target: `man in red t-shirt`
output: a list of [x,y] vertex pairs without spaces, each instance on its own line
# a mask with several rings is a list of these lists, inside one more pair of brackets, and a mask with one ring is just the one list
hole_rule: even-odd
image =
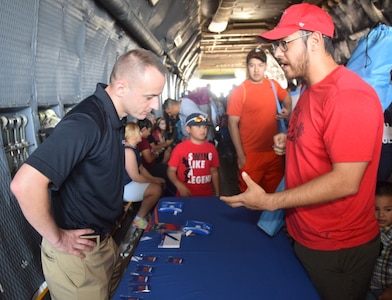
[[252,178],[268,192],[274,192],[283,176],[284,168],[282,157],[276,155],[272,148],[273,142],[273,136],[278,133],[277,115],[277,106],[275,94],[272,84],[274,85],[278,99],[283,103],[282,115],[279,115],[278,118],[288,118],[291,111],[291,98],[288,92],[281,87],[278,82],[264,78],[264,74],[266,67],[267,56],[262,49],[256,48],[248,53],[246,62],[249,78],[233,90],[229,98],[227,112],[230,135],[236,151],[239,171],[239,187],[242,192],[246,190],[246,185],[240,175],[243,171],[247,172]]
[[286,220],[288,232],[294,240],[294,251],[308,272],[322,299],[363,299],[380,249],[379,229],[374,213],[376,179],[381,150],[383,129],[383,116],[380,102],[374,89],[357,75],[334,61],[332,40],[334,33],[334,25],[331,17],[318,6],[304,3],[290,6],[284,13],[276,28],[260,36],[272,42],[275,56],[283,68],[287,78],[304,78],[305,87],[291,116],[287,134],[280,133],[274,137],[274,148],[277,154],[282,155],[286,152],[286,190],[278,193],[267,193],[245,174],[242,175],[248,186],[247,192],[236,196],[220,198],[234,207],[243,206],[253,209],[267,210],[286,209]]

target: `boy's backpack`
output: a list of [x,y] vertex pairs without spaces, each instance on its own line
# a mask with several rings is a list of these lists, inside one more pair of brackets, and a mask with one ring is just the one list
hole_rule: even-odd
[[391,115],[392,109],[391,105],[392,101],[392,57],[391,53],[392,45],[392,27],[381,24],[371,29],[368,34],[360,39],[357,46],[351,56],[347,64],[347,68],[358,74],[368,83],[374,88],[378,95],[384,112],[384,128],[383,143],[380,163],[378,176],[378,180],[387,180],[392,173],[392,130]]

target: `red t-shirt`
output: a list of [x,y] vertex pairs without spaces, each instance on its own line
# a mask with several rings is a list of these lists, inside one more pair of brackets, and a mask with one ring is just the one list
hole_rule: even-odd
[[213,189],[211,173],[211,168],[216,168],[220,165],[217,151],[214,145],[209,142],[205,142],[199,145],[193,143],[189,140],[179,143],[172,151],[168,164],[169,166],[177,168],[177,178],[189,188],[192,196],[213,196]]
[[160,133],[161,133],[160,129],[156,129],[151,133],[153,134],[151,134],[153,138],[156,143],[160,143]]
[[[269,79],[264,79],[262,83],[255,83],[249,80],[245,80],[242,84],[233,90],[228,100],[227,114],[233,116],[240,116],[240,121],[239,128],[242,146],[246,154],[252,152],[259,152],[272,151],[273,140],[273,136],[278,133],[277,121],[275,118],[277,111],[276,99]],[[272,80],[274,82],[278,98],[282,101],[287,95],[287,91],[280,86],[276,81]]]
[[[147,150],[151,152],[152,152],[152,147],[149,142],[148,139],[144,138],[142,138],[142,140],[137,146],[137,147],[141,154],[143,151],[143,150]],[[147,169],[149,169],[155,166],[156,165],[156,161],[155,160],[151,163],[149,163],[144,159],[143,154],[142,155],[142,162],[143,166]]]
[[322,204],[290,209],[286,209],[286,218],[288,230],[291,236],[302,245],[315,250],[336,250],[358,246],[368,242],[380,232],[374,214],[376,178],[381,149],[383,129],[383,116],[380,102],[374,90],[357,75],[341,66],[334,71],[320,82],[309,87],[302,94],[291,116],[287,138],[286,151],[286,188],[292,188],[303,184],[330,171],[333,163],[348,162],[369,162],[357,194],[330,202]]

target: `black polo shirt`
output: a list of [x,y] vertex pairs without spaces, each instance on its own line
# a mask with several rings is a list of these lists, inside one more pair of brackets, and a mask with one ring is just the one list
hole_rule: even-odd
[[51,205],[53,214],[58,226],[64,229],[74,229],[91,228],[100,233],[106,233],[111,231],[116,221],[122,213],[124,173],[124,148],[122,144],[123,136],[124,120],[120,120],[112,102],[105,90],[106,85],[98,84],[95,93],[78,104],[59,122],[54,131],[32,154],[26,162],[50,179]]

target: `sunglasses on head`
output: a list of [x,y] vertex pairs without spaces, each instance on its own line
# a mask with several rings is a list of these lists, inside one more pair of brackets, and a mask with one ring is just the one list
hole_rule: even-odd
[[200,116],[193,119],[193,121],[197,123],[204,122],[208,121],[206,119],[206,118]]

